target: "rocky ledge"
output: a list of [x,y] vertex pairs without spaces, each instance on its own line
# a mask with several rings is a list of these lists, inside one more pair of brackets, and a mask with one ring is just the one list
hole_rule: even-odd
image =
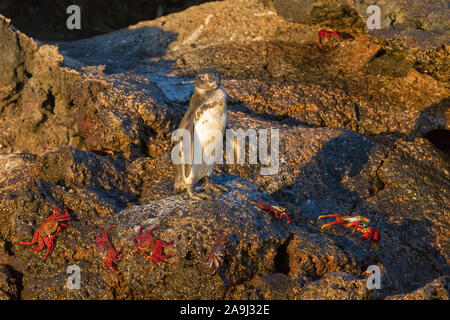
[[[328,27],[331,9],[312,5],[313,1],[224,1],[206,3],[93,38],[64,42],[43,42],[32,39],[12,26],[9,18],[0,18],[0,299],[413,299],[449,299],[450,216],[449,107],[448,72],[442,70],[433,50],[419,52],[436,68],[429,74],[406,53],[417,49],[412,46],[393,48],[391,40],[384,40],[362,30],[357,6],[343,21],[344,41],[320,49],[317,45],[317,30]],[[189,102],[193,77],[200,68],[213,66],[221,72],[229,106],[229,128],[280,130],[279,172],[270,176],[260,176],[261,165],[216,166],[214,181],[227,187],[230,191],[206,201],[191,201],[172,192],[171,131],[176,128]],[[70,223],[57,234],[53,251],[44,261],[45,252],[32,252],[21,241],[28,241],[55,208],[68,210]],[[344,227],[336,226],[320,230],[319,215],[334,214],[370,217],[370,225],[381,233],[378,250]],[[154,263],[138,252],[134,241],[143,225],[145,232],[159,225],[151,234],[166,245],[159,251],[163,261]],[[115,225],[107,234],[120,259],[112,263],[119,271],[107,267],[95,243],[102,226],[104,231]],[[311,3],[311,19],[302,21],[286,16],[283,4]],[[285,207],[291,218],[290,224],[249,202],[255,199]],[[366,286],[368,267],[374,265],[381,269],[381,289],[371,290]],[[68,267],[77,266],[81,273],[80,289],[70,289]],[[218,250],[221,245],[218,263],[211,262],[211,253]],[[406,22],[410,11],[398,10]],[[402,1],[390,1],[400,7]]]

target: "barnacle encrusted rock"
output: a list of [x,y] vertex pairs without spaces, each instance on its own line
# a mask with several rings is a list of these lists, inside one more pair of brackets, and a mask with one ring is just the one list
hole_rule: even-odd
[[[49,44],[34,40],[13,27],[7,19],[0,16],[0,297],[30,299],[312,299],[449,298],[446,276],[449,272],[450,176],[448,136],[450,121],[448,82],[436,72],[427,74],[409,58],[355,27],[346,28],[344,41],[331,48],[317,46],[317,25],[288,22],[268,4],[255,0],[230,0],[208,3],[93,38]],[[224,77],[223,86],[228,96],[230,129],[256,130],[279,130],[278,170],[275,175],[261,176],[261,165],[216,166],[214,181],[227,186],[231,191],[208,201],[193,202],[172,193],[173,173],[170,134],[186,111],[194,75],[201,67],[215,66]],[[71,227],[61,230],[51,255],[43,262],[43,252],[29,252],[19,241],[29,240],[38,226],[51,214],[54,206],[69,209]],[[338,226],[321,231],[317,216],[334,213],[365,216],[381,235],[378,252],[347,229]],[[158,224],[154,236],[174,244],[164,248],[169,263],[156,265],[136,252],[132,241],[142,225],[150,228]],[[115,249],[124,244],[125,257],[116,264],[121,273],[105,268],[94,244],[100,228],[116,225],[109,237]],[[227,256],[214,276],[199,258],[211,250],[213,229],[221,229],[230,239]],[[286,207],[292,219],[289,225],[247,201],[256,199]],[[368,290],[366,269],[373,264],[381,269],[381,290]],[[69,265],[81,269],[81,290],[67,288]],[[433,50],[421,52],[432,65],[440,63]]]

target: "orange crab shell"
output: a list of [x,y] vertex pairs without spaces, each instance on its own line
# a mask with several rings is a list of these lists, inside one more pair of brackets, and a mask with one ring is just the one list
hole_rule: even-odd
[[53,248],[53,243],[56,238],[54,234],[59,232],[61,230],[61,226],[69,227],[70,225],[61,222],[71,220],[66,208],[64,210],[66,215],[59,215],[58,207],[54,206],[55,213],[49,216],[41,225],[35,232],[31,241],[20,241],[21,244],[27,245],[31,245],[38,242],[38,247],[29,250],[32,251],[39,251],[43,250],[44,246],[47,246],[47,251],[44,257],[44,261],[51,252],[52,252]]
[[40,234],[43,236],[45,236],[49,237],[53,234],[58,230],[59,222],[56,220],[47,220],[49,221],[45,221],[40,227]]

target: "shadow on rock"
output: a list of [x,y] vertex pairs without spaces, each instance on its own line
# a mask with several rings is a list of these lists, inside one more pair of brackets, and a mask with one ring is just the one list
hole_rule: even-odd
[[[382,273],[382,290],[372,293],[377,297],[412,291],[448,272],[448,259],[445,255],[445,250],[440,250],[446,241],[440,232],[445,232],[446,217],[437,215],[436,212],[446,212],[445,200],[440,199],[439,192],[429,188],[440,188],[441,184],[434,179],[440,180],[438,172],[432,173],[433,169],[429,165],[422,163],[423,159],[415,156],[414,152],[423,153],[432,146],[414,144],[397,140],[398,145],[388,147],[356,133],[340,135],[326,143],[307,165],[301,167],[293,186],[274,192],[273,197],[292,212],[295,224],[325,238],[321,242],[324,247],[327,239],[342,252],[347,262],[333,266],[332,261],[340,261],[338,251],[319,252],[307,254],[308,250],[302,253],[290,251],[291,269],[310,280],[320,279],[325,273],[319,268],[335,268],[330,271],[347,272],[361,278],[369,277],[364,273],[368,266],[374,264],[380,266]],[[327,229],[319,233],[317,217],[326,214],[335,214],[366,217],[370,219],[370,226],[378,230],[381,235],[380,247],[376,252],[367,242],[359,240],[361,233],[351,234],[351,230],[338,225]],[[321,260],[321,254],[331,254],[326,263]],[[424,175],[433,181],[426,184],[421,184]],[[433,199],[427,199],[427,195],[432,195]],[[349,266],[358,266],[352,270]]]
[[416,122],[415,126],[409,137],[411,139],[418,137],[423,137],[427,139],[437,148],[443,151],[448,155],[450,155],[450,125],[449,120],[450,114],[449,110],[450,104],[450,99],[446,98],[437,103],[431,105],[421,112],[419,117]]
[[81,62],[83,67],[88,66],[104,66],[104,73],[111,74],[118,72],[124,72],[133,70],[137,73],[146,74],[146,69],[142,70],[142,65],[140,69],[135,67],[141,62],[148,63],[153,58],[159,58],[165,56],[170,44],[177,39],[177,33],[163,30],[157,27],[138,27],[138,25],[130,28],[119,30],[100,37],[96,37],[75,41],[58,43],[59,48],[64,55],[69,57],[65,63],[72,64],[70,58],[76,59],[77,61]]

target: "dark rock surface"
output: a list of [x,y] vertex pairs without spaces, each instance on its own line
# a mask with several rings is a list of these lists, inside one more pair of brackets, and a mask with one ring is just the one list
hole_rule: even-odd
[[[0,122],[1,134],[0,141],[2,151],[25,152],[36,154],[53,151],[62,146],[67,145],[87,150],[112,149],[121,152],[124,156],[139,155],[148,148],[147,140],[162,133],[170,127],[169,118],[173,115],[168,112],[163,98],[157,89],[152,98],[136,97],[130,95],[139,95],[139,79],[135,79],[129,84],[121,83],[115,90],[111,90],[112,83],[107,83],[99,77],[95,79],[89,74],[82,74],[72,69],[59,67],[64,58],[53,45],[39,45],[21,33],[13,30],[8,24],[8,20],[2,19],[0,35],[2,46],[0,68],[6,71],[1,73],[2,85],[0,92],[1,124]],[[134,101],[133,105],[126,105],[128,99]],[[152,84],[146,81],[146,90]],[[116,92],[124,87],[123,91]]]
[[[331,48],[317,48],[317,27],[289,22],[276,14],[271,6],[255,0],[211,2],[98,37],[52,45],[34,41],[0,18],[0,262],[0,299],[49,299],[377,299],[448,299],[450,200],[450,158],[445,140],[450,124],[448,81],[416,71],[414,66],[391,52],[380,54],[382,46],[359,30],[347,29],[351,37]],[[215,66],[224,76],[223,86],[229,97],[229,128],[280,130],[279,171],[274,176],[260,176],[261,165],[216,166],[214,182],[227,186],[230,192],[198,203],[172,193],[173,169],[170,157],[170,133],[180,121],[192,90],[192,77],[200,67]],[[32,252],[18,241],[27,241],[52,212],[55,205],[70,212],[70,226],[58,232],[53,253],[43,261],[44,252]],[[370,217],[370,225],[380,231],[381,239],[378,251],[340,225],[321,231],[317,216],[332,213]],[[153,235],[172,244],[164,248],[168,263],[155,265],[136,252],[132,241],[142,224],[148,229],[159,224]],[[111,227],[110,240],[116,249],[125,244],[125,257],[117,263],[120,274],[105,267],[94,245],[100,226]],[[229,237],[228,254],[215,275],[202,259],[213,247],[212,231],[220,229]],[[248,202],[257,199],[286,207],[293,220],[289,225]],[[382,275],[381,290],[368,290],[366,284],[368,266],[379,265]],[[81,290],[67,289],[67,267],[77,265],[81,271]],[[104,149],[112,152],[101,155],[94,152]]]
[[[142,20],[153,19],[166,14],[183,10],[190,6],[202,3],[209,0],[130,0],[126,1],[114,0],[61,0],[57,1],[47,0],[36,1],[30,0],[15,1],[11,0],[3,0],[0,4],[0,12],[7,17],[12,19],[13,25],[30,36],[43,40],[73,40],[107,33],[130,25]],[[70,5],[78,5],[81,10],[81,30],[68,30],[65,23],[70,15],[65,12]]]
[[362,280],[350,275],[341,273],[327,273],[318,280],[309,283],[303,287],[295,297],[296,299],[307,300],[331,300],[336,298],[334,297],[339,297],[344,300],[358,300],[370,298],[370,293],[366,286],[365,281]]
[[342,0],[286,0],[273,0],[272,3],[278,14],[286,19],[286,20],[302,24],[322,24],[332,28],[339,29],[351,27],[356,30],[357,29],[363,30],[365,24],[359,16],[355,6],[352,1]]
[[423,287],[413,292],[407,294],[401,295],[397,295],[388,297],[385,299],[396,300],[434,300],[438,299],[443,300],[448,300],[450,299],[449,295],[448,276],[446,278],[445,276],[431,282]]
[[7,265],[0,265],[0,300],[7,300],[17,298],[19,295],[19,289],[17,285],[17,280]]
[[[419,71],[445,81],[449,81],[449,68],[448,64],[449,56],[450,28],[449,24],[450,18],[449,2],[445,0],[432,0],[428,1],[416,0],[383,0],[374,2],[365,0],[359,1],[337,0],[328,1],[318,0],[273,0],[272,4],[276,11],[288,21],[302,24],[323,26],[344,31],[362,32],[367,33],[388,52],[397,55],[397,59],[406,59]],[[368,7],[375,4],[380,8],[381,18],[381,29],[368,30],[365,23],[371,14],[367,12]]]

